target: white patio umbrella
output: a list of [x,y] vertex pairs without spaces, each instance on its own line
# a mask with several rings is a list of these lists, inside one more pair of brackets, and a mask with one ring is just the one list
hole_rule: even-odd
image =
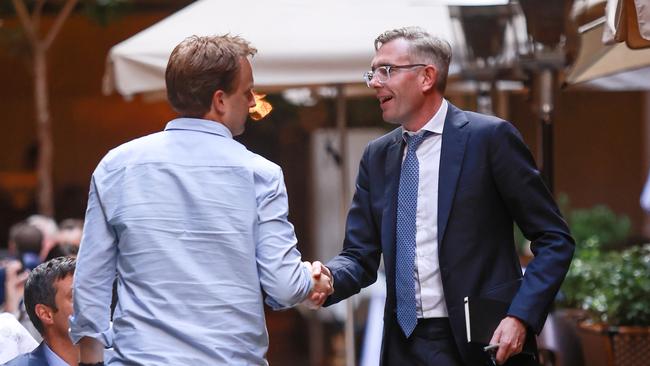
[[311,2],[284,0],[267,1],[259,0],[221,1],[213,0],[204,0],[196,2],[113,47],[109,52],[104,90],[110,92],[113,88],[124,96],[164,90],[164,72],[168,58],[174,46],[190,35],[211,35],[228,33],[241,36],[250,41],[260,52],[253,59],[255,83],[258,87],[278,87],[351,83],[360,83],[373,55],[372,41],[378,34],[387,29],[412,25],[421,26],[432,33],[451,40],[451,29],[447,7],[437,2],[415,2],[402,4],[398,1],[374,0]]

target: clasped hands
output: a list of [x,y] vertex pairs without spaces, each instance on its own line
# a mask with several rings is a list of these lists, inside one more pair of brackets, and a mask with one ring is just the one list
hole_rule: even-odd
[[303,302],[304,305],[313,310],[319,309],[323,304],[329,295],[331,295],[334,291],[332,275],[328,268],[324,266],[321,262],[315,261],[312,263],[305,261],[305,266],[311,270],[312,289],[305,300]]

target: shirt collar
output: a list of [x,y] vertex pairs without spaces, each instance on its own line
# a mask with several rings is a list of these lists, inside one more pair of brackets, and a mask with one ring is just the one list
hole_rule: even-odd
[[421,133],[421,131],[427,131],[431,132],[435,134],[442,134],[445,120],[448,109],[448,104],[447,100],[443,98],[440,106],[438,110],[430,120],[418,131],[414,132],[403,130],[403,134],[415,135]]
[[167,123],[164,131],[175,130],[187,130],[196,131],[219,135],[228,138],[233,138],[231,131],[226,126],[219,122],[209,120],[192,118],[177,118]]
[[53,366],[69,366],[66,362],[53,351],[51,350],[47,344],[47,343],[43,342],[45,351],[45,357],[47,360],[48,365]]

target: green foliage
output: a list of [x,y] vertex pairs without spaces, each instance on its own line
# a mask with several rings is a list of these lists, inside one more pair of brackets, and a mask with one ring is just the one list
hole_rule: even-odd
[[[596,247],[606,249],[625,240],[629,234],[631,226],[629,218],[625,217],[619,217],[607,207],[602,205],[598,205],[590,209],[574,210],[569,214],[568,221],[571,227],[571,233],[577,243],[591,243],[586,245],[586,249],[593,249]],[[579,247],[576,249],[583,249]]]
[[[103,26],[118,18],[123,14],[129,10],[132,2],[131,0],[79,0],[77,6],[76,10],[80,9],[91,19]],[[51,1],[46,0],[42,8],[43,14],[58,14],[64,1]],[[0,17],[11,17],[15,16],[15,10],[11,0],[2,0],[0,3]],[[36,1],[32,0],[24,0],[25,5],[30,14],[34,11],[35,7]]]
[[590,314],[595,321],[607,323],[611,325],[650,325],[650,243],[640,247],[632,247],[620,252],[616,251],[605,252],[600,256],[598,261],[583,262],[582,273],[583,287],[582,300],[579,305]]
[[84,2],[84,11],[87,16],[99,24],[105,26],[114,21],[120,18],[123,14],[129,10],[131,5],[129,0],[88,0]]
[[626,239],[630,231],[630,220],[626,217],[620,217],[604,206],[598,206],[587,210],[575,210],[569,214],[568,221],[573,235],[576,241],[576,252],[570,268],[561,290],[565,296],[562,302],[565,306],[579,308],[587,311],[595,321],[607,323],[611,325],[650,325],[650,244],[628,248],[621,251],[611,250],[612,247]]
[[[17,58],[29,58],[32,51],[21,22],[12,22],[12,26],[8,25],[5,19],[9,17],[14,18],[16,15],[14,7],[11,1],[6,1],[0,0],[0,49]],[[104,27],[111,22],[116,20],[121,16],[131,10],[132,4],[132,0],[79,0],[76,10],[82,11],[91,20]],[[63,1],[51,1],[46,0],[43,5],[42,12],[43,16],[57,16],[62,8]],[[33,0],[26,0],[25,4],[29,13],[33,14],[36,2]],[[42,38],[43,32],[40,32]]]

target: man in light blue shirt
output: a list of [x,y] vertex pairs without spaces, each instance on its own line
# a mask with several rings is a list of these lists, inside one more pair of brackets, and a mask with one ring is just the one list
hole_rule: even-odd
[[[168,98],[173,108],[183,117],[169,122],[164,131],[131,141],[109,152],[101,161],[92,176],[88,205],[74,285],[74,315],[71,319],[70,337],[81,345],[81,365],[102,365],[100,348],[112,345],[116,356],[108,363],[118,365],[186,365],[267,364],[265,357],[268,346],[262,297],[266,292],[268,304],[277,309],[296,305],[315,293],[321,293],[320,301],[332,292],[331,280],[327,275],[313,276],[308,266],[302,264],[293,229],[287,218],[288,212],[287,196],[281,168],[250,151],[232,138],[243,132],[249,109],[254,106],[252,69],[248,58],[257,52],[243,38],[227,36],[194,37],[183,40],[172,52],[166,72]],[[118,300],[111,327],[109,319],[112,284],[117,274]]]

